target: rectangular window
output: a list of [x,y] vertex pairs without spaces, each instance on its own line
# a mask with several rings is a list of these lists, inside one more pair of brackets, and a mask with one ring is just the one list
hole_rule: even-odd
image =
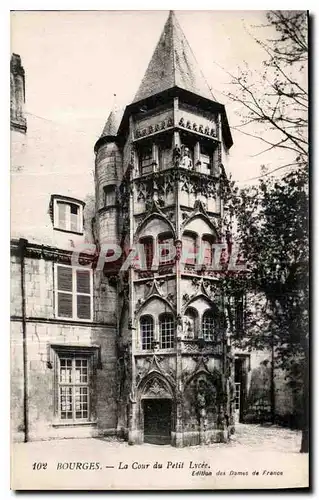
[[153,171],[153,158],[152,149],[151,147],[147,147],[142,150],[139,158],[140,164],[140,170],[142,175],[150,173]]
[[83,233],[83,209],[82,205],[61,200],[54,199],[54,228],[59,229],[66,231],[79,233]]
[[201,171],[204,173],[209,174],[211,170],[211,160],[210,156],[202,154],[201,154],[200,158],[201,164]]
[[174,322],[173,317],[169,315],[164,315],[160,320],[160,348],[163,349],[173,348],[174,346],[175,335]]
[[58,406],[59,410],[59,416],[61,420],[73,420],[71,421],[85,420],[89,420],[89,406],[90,402],[89,397],[90,367],[90,358],[79,357],[59,356],[59,363],[58,384],[59,396]]
[[92,320],[92,271],[87,269],[81,269],[59,264],[56,267],[56,313],[59,318],[68,318],[76,320]]

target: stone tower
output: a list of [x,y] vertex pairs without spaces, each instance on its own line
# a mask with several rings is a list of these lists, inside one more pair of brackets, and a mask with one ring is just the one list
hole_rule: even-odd
[[100,244],[114,237],[129,257],[135,254],[129,265],[123,263],[125,258],[104,269],[102,278],[116,289],[118,365],[118,428],[132,444],[147,441],[183,446],[227,440],[232,419],[230,361],[223,301],[216,273],[210,269],[214,256],[214,243],[223,241],[223,183],[228,152],[232,141],[224,106],[215,100],[174,14],[170,12],[159,41],[134,99],[121,116],[111,113],[101,137],[96,144],[96,239]]

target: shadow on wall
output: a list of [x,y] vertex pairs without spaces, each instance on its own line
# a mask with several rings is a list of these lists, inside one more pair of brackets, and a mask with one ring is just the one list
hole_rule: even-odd
[[[252,370],[250,385],[244,413],[244,423],[271,423],[271,407],[270,388],[271,376],[270,361],[265,360],[256,368]],[[300,386],[292,388],[286,374],[281,370],[275,369],[275,424],[292,428],[301,428],[302,422],[302,394]]]

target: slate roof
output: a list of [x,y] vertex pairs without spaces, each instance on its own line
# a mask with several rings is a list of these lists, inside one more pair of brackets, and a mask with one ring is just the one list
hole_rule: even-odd
[[115,109],[110,112],[104,127],[101,135],[100,138],[111,136],[116,136],[118,131],[119,126],[123,115],[123,109],[119,110]]
[[176,86],[212,100],[216,100],[211,91],[208,84],[199,67],[194,55],[173,11],[170,11],[170,13],[152,57],[133,102],[137,102],[151,96]]

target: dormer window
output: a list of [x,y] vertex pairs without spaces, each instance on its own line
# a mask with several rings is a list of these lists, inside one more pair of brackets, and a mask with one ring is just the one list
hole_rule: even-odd
[[51,199],[51,203],[53,210],[53,223],[54,229],[62,231],[83,234],[83,212],[84,202],[72,198],[59,196],[57,195],[52,195]]

